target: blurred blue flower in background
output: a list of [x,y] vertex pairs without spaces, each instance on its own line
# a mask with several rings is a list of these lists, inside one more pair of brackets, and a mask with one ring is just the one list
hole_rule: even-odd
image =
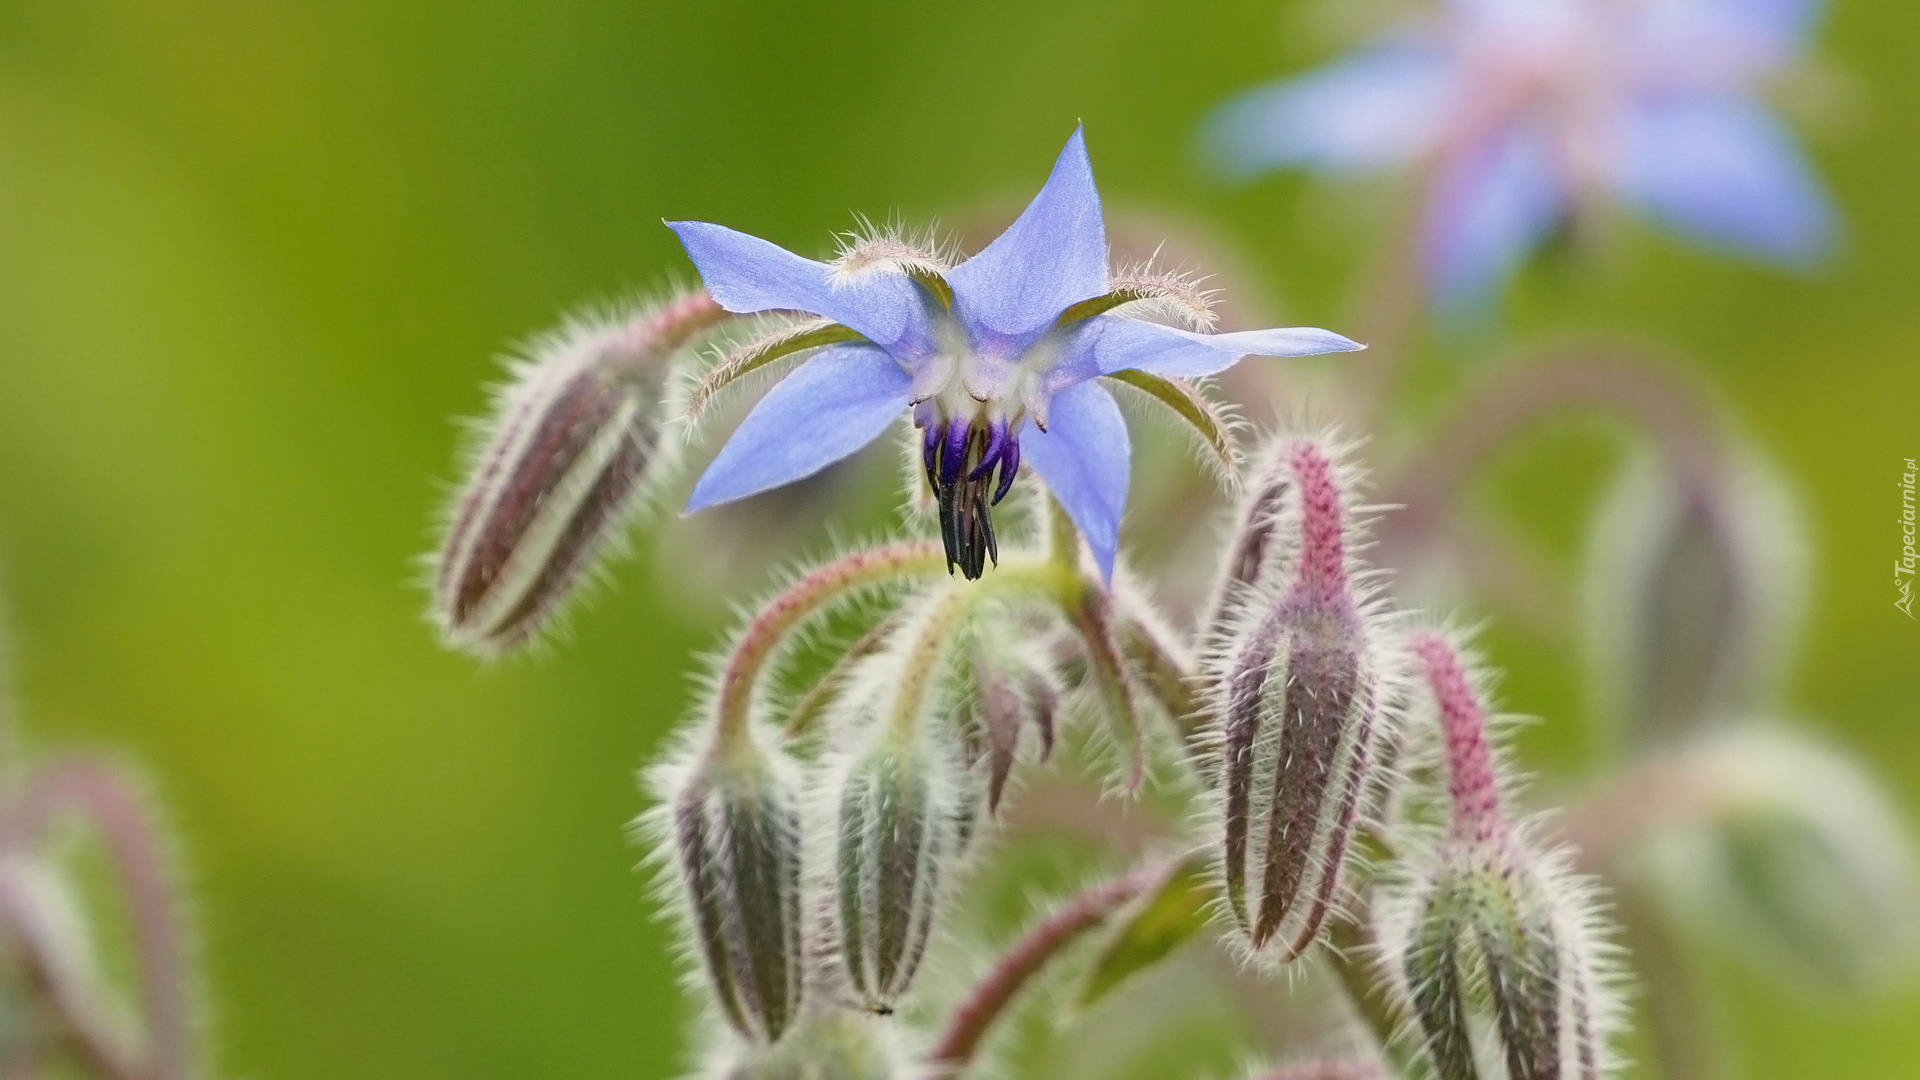
[[1429,286],[1442,305],[1483,302],[1537,245],[1595,201],[1621,202],[1702,245],[1798,268],[1818,258],[1832,244],[1836,215],[1792,137],[1755,94],[1762,84],[1795,62],[1822,8],[1821,0],[1446,0],[1438,13],[1388,32],[1350,57],[1305,75],[1255,88],[1227,102],[1207,122],[1202,136],[1208,157],[1228,173],[1244,177],[1291,165],[1350,175],[1408,163],[1426,170],[1417,251]]
[[804,340],[826,342],[759,401],[697,483],[687,508],[690,512],[797,481],[862,448],[910,408],[923,437],[927,478],[937,493],[949,560],[974,579],[989,555],[997,559],[989,508],[1005,496],[1023,460],[1035,468],[1081,532],[1105,574],[1111,574],[1129,479],[1130,441],[1118,405],[1094,378],[1127,370],[1180,378],[1217,374],[1247,355],[1300,356],[1357,349],[1358,344],[1325,330],[1292,327],[1210,335],[1104,313],[1141,297],[1113,286],[1101,205],[1081,132],[1075,131],[1041,192],[1003,235],[959,265],[888,236],[855,243],[833,265],[803,258],[763,240],[705,222],[671,222],[714,300],[731,313],[798,311],[831,322],[803,329]]

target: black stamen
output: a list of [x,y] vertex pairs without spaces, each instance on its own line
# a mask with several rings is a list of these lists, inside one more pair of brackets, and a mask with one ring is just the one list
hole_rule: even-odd
[[[943,430],[930,429],[925,438],[927,476],[937,495],[942,537],[950,574],[957,568],[969,581],[981,577],[989,560],[998,565],[997,542],[990,509],[1007,492],[1018,464],[1017,444],[1004,429],[990,429],[955,423]],[[997,492],[989,498],[997,468],[999,481]]]

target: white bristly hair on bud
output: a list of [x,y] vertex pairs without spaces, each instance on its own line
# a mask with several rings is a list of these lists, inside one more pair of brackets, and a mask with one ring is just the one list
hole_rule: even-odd
[[575,319],[536,341],[510,368],[511,380],[496,392],[491,419],[479,429],[464,488],[448,513],[444,540],[432,561],[432,617],[449,645],[485,656],[497,655],[523,644],[546,628],[594,566],[619,547],[624,529],[665,467],[674,442],[664,438],[663,400],[671,358],[726,315],[704,292],[692,292],[619,319]]
[[810,950],[803,898],[804,799],[802,771],[780,745],[777,734],[754,727],[707,740],[705,730],[685,739],[678,750],[645,776],[656,803],[638,826],[651,848],[664,909],[680,926],[679,942],[698,975],[692,982],[714,1006],[714,1012],[748,1043],[765,1046],[779,1041],[801,1012]]
[[1509,817],[1510,782],[1503,754],[1491,740],[1484,677],[1446,633],[1424,629],[1409,636],[1405,648],[1421,671],[1423,715],[1429,717],[1446,786],[1443,830],[1403,822],[1392,841],[1406,855],[1374,898],[1377,959],[1404,1023],[1401,1039],[1417,1047],[1437,1080],[1475,1080],[1490,1074],[1513,1080],[1600,1080],[1617,1068],[1612,1044],[1621,1024],[1618,957],[1607,936],[1595,883],[1572,872],[1570,851],[1541,844],[1531,823]]
[[1253,484],[1242,522],[1274,533],[1267,539],[1238,538],[1233,547],[1255,572],[1224,571],[1222,607],[1203,643],[1202,678],[1210,771],[1219,779],[1212,792],[1214,826],[1220,836],[1219,869],[1227,908],[1256,958],[1277,940],[1279,961],[1295,959],[1319,940],[1325,921],[1342,907],[1344,871],[1360,854],[1350,841],[1384,779],[1380,751],[1397,723],[1399,668],[1381,646],[1391,616],[1354,554],[1364,534],[1356,516],[1357,470],[1344,462],[1351,449],[1323,436],[1285,438],[1261,458],[1284,472],[1286,482]]
[[815,861],[826,879],[821,891],[830,896],[836,960],[849,994],[865,1008],[888,1011],[912,987],[955,873],[966,857],[965,837],[979,803],[980,785],[963,764],[952,659],[963,633],[971,595],[967,585],[942,584],[908,601],[885,646],[857,666],[830,717],[829,752],[814,772]]

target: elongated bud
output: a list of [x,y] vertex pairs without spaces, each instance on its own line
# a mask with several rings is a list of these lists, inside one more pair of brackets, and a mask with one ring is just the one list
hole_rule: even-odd
[[1750,709],[1768,698],[1796,619],[1804,559],[1801,523],[1776,480],[1751,463],[1705,480],[1688,481],[1646,461],[1629,472],[1596,521],[1591,548],[1588,605],[1597,686],[1607,695],[1602,704],[1635,744],[1674,740],[1710,721]]
[[1278,564],[1295,554],[1287,528],[1287,496],[1292,487],[1292,472],[1285,442],[1275,442],[1268,453],[1258,454],[1243,480],[1243,494],[1223,550],[1214,588],[1199,623],[1206,639],[1217,642],[1232,626],[1236,599],[1271,582],[1271,575],[1285,570]]
[[725,315],[704,291],[682,297],[621,323],[571,323],[536,343],[529,358],[513,365],[511,382],[499,393],[483,445],[455,507],[437,559],[432,616],[451,645],[477,653],[493,655],[523,643],[547,624],[599,557],[615,540],[659,466],[664,447],[661,402],[669,358]]
[[1594,1080],[1612,1069],[1607,1043],[1616,1019],[1606,952],[1598,937],[1588,885],[1567,872],[1562,854],[1542,855],[1504,813],[1496,758],[1488,742],[1486,711],[1455,649],[1438,634],[1422,633],[1410,643],[1434,700],[1444,746],[1450,823],[1444,838],[1404,891],[1384,898],[1381,936],[1384,957],[1428,1060],[1440,1080],[1477,1080],[1484,1075],[1503,1075],[1510,1080]]
[[801,804],[790,766],[751,739],[720,745],[699,760],[671,801],[670,834],[693,935],[715,1000],[730,1025],[749,1041],[764,1044],[778,1040],[800,1011],[805,965],[801,894]]
[[1050,756],[1055,738],[1054,718],[1057,707],[1057,691],[1050,676],[995,649],[977,645],[971,660],[975,687],[971,758],[986,768],[986,809],[996,814],[1024,732],[1031,727],[1038,733],[1042,761]]
[[903,1057],[882,1022],[872,1016],[844,1008],[818,1007],[805,1010],[786,1039],[771,1047],[746,1045],[725,1056],[709,1074],[720,1080],[897,1080],[905,1075]]
[[1920,856],[1902,814],[1877,780],[1856,761],[1811,737],[1766,723],[1719,733],[1685,752],[1686,767],[1671,774],[1687,790],[1662,797],[1701,804],[1699,819],[1662,830],[1654,850],[1663,877],[1699,908],[1701,922],[1746,954],[1776,963],[1794,984],[1819,990],[1864,993],[1913,975],[1920,962]]
[[1298,551],[1290,583],[1255,593],[1234,613],[1207,662],[1210,721],[1219,751],[1223,879],[1229,907],[1256,951],[1277,939],[1287,960],[1311,946],[1335,900],[1352,833],[1373,781],[1388,687],[1364,600],[1352,584],[1346,551],[1351,527],[1344,488],[1349,483],[1320,442],[1296,438],[1283,449],[1299,509],[1287,540]]
[[959,819],[966,811],[961,795],[968,778],[960,774],[951,754],[920,732],[883,731],[849,765],[840,789],[835,876],[836,922],[842,963],[853,993],[869,1008],[887,1009],[908,990],[922,960],[940,907],[946,874],[960,853]]

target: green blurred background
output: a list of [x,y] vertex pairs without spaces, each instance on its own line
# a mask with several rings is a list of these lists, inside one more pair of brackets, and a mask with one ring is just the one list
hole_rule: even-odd
[[[13,0],[0,6],[0,552],[29,741],[111,744],[149,768],[169,809],[192,884],[216,1072],[231,1077],[668,1077],[681,1068],[685,1010],[623,828],[642,805],[632,780],[682,708],[688,652],[704,647],[725,612],[664,600],[651,541],[549,657],[486,669],[436,647],[410,579],[453,462],[454,417],[479,411],[495,352],[578,303],[689,273],[661,217],[717,219],[808,250],[860,211],[915,220],[1032,192],[1075,121],[1083,119],[1110,204],[1172,210],[1242,240],[1297,322],[1343,326],[1347,286],[1378,231],[1315,185],[1290,177],[1225,192],[1198,176],[1188,153],[1193,122],[1227,92],[1327,55],[1339,29],[1272,3],[827,4],[446,0]],[[1814,602],[1789,697],[1794,708],[1878,761],[1911,809],[1920,799],[1920,627],[1891,607],[1900,458],[1920,454],[1920,277],[1919,5],[1841,1],[1822,40],[1840,75],[1819,85],[1814,152],[1852,227],[1843,257],[1811,281],[1754,270],[1637,234],[1591,284],[1523,288],[1516,320],[1633,328],[1691,352],[1803,497],[1817,550]],[[1721,959],[1714,977],[1751,1076],[1913,1077],[1920,1054],[1920,998],[1855,1009],[1786,992]],[[1581,745],[1585,698],[1566,650],[1509,632],[1494,639],[1515,710],[1554,718],[1543,744]],[[1593,477],[1557,484],[1550,464],[1518,479],[1565,548],[1577,538]]]

